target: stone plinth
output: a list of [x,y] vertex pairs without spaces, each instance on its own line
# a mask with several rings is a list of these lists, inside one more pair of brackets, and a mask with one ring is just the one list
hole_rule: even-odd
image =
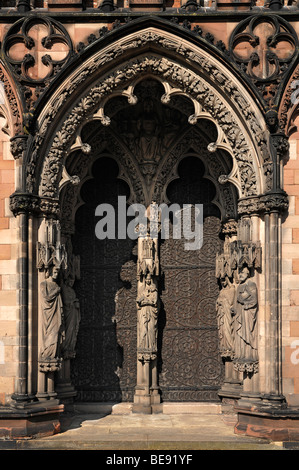
[[60,432],[60,417],[64,409],[64,405],[46,405],[42,406],[38,404],[21,409],[7,408],[6,407],[0,408],[0,438],[11,439],[24,439],[51,436]]
[[274,441],[281,441],[285,442],[290,441],[299,441],[299,408],[295,409],[282,409],[278,410],[272,409],[252,409],[237,407],[234,409],[237,413],[237,422],[234,429],[236,434],[241,434],[257,438],[265,438]]

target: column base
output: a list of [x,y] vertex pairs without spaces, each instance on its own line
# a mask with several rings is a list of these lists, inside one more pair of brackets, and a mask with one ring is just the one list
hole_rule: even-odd
[[71,400],[75,397],[77,396],[77,392],[74,387],[71,383],[64,383],[62,384],[58,383],[55,388],[55,391],[56,389],[58,399],[63,401],[66,400]]
[[235,408],[237,415],[237,422],[234,429],[235,433],[258,438],[263,438],[275,441],[299,441],[299,408],[295,409],[289,408],[282,403],[278,406],[277,404],[271,405],[270,404],[264,405],[262,398],[259,403],[259,404],[247,401],[247,406],[244,405],[244,401],[240,400]]
[[141,387],[136,387],[135,391],[134,400],[132,411],[134,413],[147,414],[162,413],[163,411],[161,400],[158,388],[151,389],[149,394]]
[[60,417],[64,410],[64,406],[56,403],[56,401],[49,400],[47,403],[43,404],[36,402],[22,408],[10,407],[0,407],[0,438],[11,439],[25,439],[51,436],[60,432]]

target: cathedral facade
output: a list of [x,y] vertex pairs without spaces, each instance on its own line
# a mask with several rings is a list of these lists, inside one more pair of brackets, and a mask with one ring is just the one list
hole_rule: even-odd
[[234,416],[235,433],[279,440],[299,440],[299,146],[299,107],[299,27],[297,2],[278,0],[199,0],[2,0],[0,8],[0,342],[0,436],[12,438],[33,437],[58,433],[62,414],[77,403],[128,403],[133,413],[163,413],[164,404],[220,403],[224,412]]

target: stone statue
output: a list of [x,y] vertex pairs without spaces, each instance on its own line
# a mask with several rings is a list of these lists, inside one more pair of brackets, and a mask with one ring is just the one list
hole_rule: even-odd
[[65,332],[65,336],[64,340],[62,344],[62,355],[64,359],[70,359],[75,357],[75,349],[79,327],[80,319],[80,308],[79,301],[73,288],[73,286],[75,279],[70,275],[65,281],[62,286],[62,294],[63,308],[64,318]]
[[157,162],[160,158],[160,139],[157,131],[158,131],[157,121],[154,114],[144,114],[141,118],[138,125],[140,132],[137,144],[137,153],[141,162]]
[[159,307],[158,289],[150,273],[147,273],[140,290],[140,294],[137,299],[138,321],[138,346],[137,348],[138,352],[144,353],[157,354],[157,326]]
[[248,365],[257,363],[258,359],[257,338],[257,320],[258,302],[257,287],[255,283],[248,278],[250,273],[248,267],[245,265],[239,272],[239,284],[236,290],[235,303],[232,312],[235,316],[235,362],[238,364]]
[[41,296],[41,318],[42,322],[41,329],[42,329],[40,357],[41,361],[51,361],[60,357],[60,352],[61,344],[64,338],[63,317],[63,307],[61,295],[61,289],[58,283],[59,271],[58,266],[54,265],[51,269],[51,273],[49,276],[50,270],[47,270],[46,275],[47,276],[46,280],[42,282],[40,286]]
[[216,302],[217,321],[218,325],[218,330],[220,345],[220,352],[222,357],[228,357],[233,358],[234,352],[234,337],[233,318],[231,309],[232,309],[234,303],[235,291],[235,287],[229,280],[228,276],[224,276],[220,280],[222,287]]

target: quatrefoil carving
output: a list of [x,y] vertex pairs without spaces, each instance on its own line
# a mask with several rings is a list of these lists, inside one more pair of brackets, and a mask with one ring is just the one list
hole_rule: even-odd
[[2,45],[2,54],[11,67],[17,79],[26,85],[41,86],[51,79],[72,56],[74,52],[72,42],[69,35],[64,27],[58,22],[52,19],[45,17],[43,18],[34,16],[17,21],[10,29],[6,35]]
[[260,15],[248,18],[239,24],[235,29],[230,39],[230,51],[235,62],[258,86],[276,81],[278,83],[283,77],[291,63],[296,60],[298,48],[298,41],[297,36],[290,24],[286,21],[273,15]]

